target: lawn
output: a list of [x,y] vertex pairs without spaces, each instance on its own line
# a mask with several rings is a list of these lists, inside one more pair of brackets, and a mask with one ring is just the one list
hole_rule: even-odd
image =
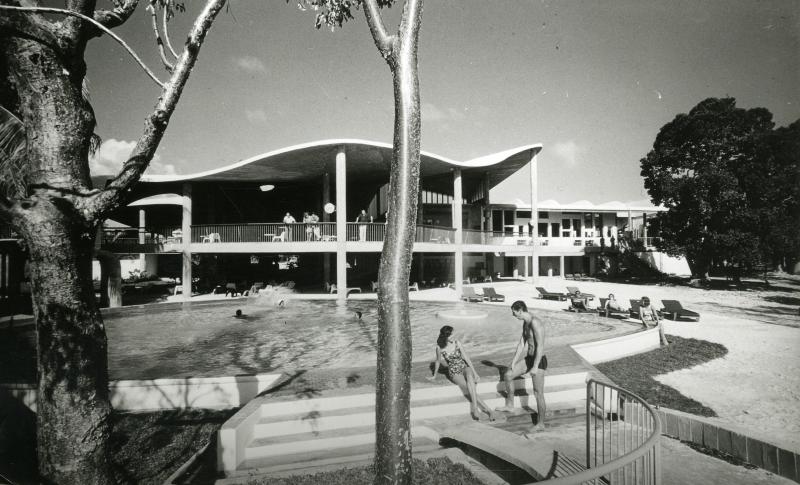
[[599,370],[620,386],[640,396],[651,405],[657,405],[698,415],[712,417],[717,415],[712,409],[682,394],[673,388],[662,384],[653,378],[655,376],[696,366],[724,356],[729,352],[723,345],[702,340],[686,339],[676,336],[667,336],[671,345],[648,352],[596,365]]

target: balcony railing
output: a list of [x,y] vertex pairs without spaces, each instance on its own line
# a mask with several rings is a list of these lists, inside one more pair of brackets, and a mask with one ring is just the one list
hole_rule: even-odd
[[[259,243],[282,242],[331,242],[337,240],[336,222],[319,222],[314,224],[298,223],[207,224],[191,226],[191,243]],[[181,228],[174,226],[158,228],[136,228],[104,229],[100,245],[106,249],[118,252],[163,251],[179,251],[183,243]],[[531,246],[532,238],[526,234],[520,234],[464,229],[462,238],[463,244],[503,246]],[[346,240],[356,242],[383,242],[386,232],[386,223],[359,223],[347,222],[346,227]],[[455,244],[455,228],[425,225],[417,225],[414,242],[421,243]],[[579,247],[601,247],[601,238],[585,237],[538,237],[537,246],[558,248]],[[659,238],[651,237],[644,241],[651,248]]]

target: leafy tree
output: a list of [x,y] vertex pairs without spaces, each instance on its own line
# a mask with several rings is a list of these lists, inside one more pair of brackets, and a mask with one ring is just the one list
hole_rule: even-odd
[[[153,27],[170,79],[162,84],[149,69],[145,69],[161,88],[158,100],[130,157],[115,178],[103,189],[92,188],[88,159],[94,138],[95,114],[82,92],[86,72],[85,51],[89,41],[105,33],[122,44],[144,68],[136,55],[110,30],[125,23],[137,8],[139,0],[113,0],[112,10],[96,9],[95,0],[67,0],[63,9],[38,6],[26,0],[0,0],[0,105],[3,109],[2,133],[17,133],[2,137],[0,203],[0,219],[21,236],[28,251],[37,335],[37,430],[39,473],[45,483],[82,484],[115,482],[108,446],[111,407],[108,394],[107,341],[102,319],[95,300],[91,272],[91,263],[95,236],[107,213],[126,201],[127,194],[149,164],[162,137],[198,55],[203,40],[225,0],[208,0],[187,36],[182,54],[173,52],[166,30]],[[155,18],[156,10],[168,17],[183,6],[170,0],[149,0],[148,12]],[[174,57],[164,51],[165,43]]]
[[316,25],[335,27],[352,18],[352,11],[363,8],[368,26],[380,55],[386,60],[392,75],[395,111],[393,150],[389,186],[389,219],[379,269],[378,303],[379,311],[379,326],[376,385],[376,424],[375,483],[411,483],[410,377],[411,363],[411,337],[409,313],[408,285],[416,223],[420,166],[420,135],[421,125],[417,54],[418,36],[422,15],[423,0],[405,0],[398,31],[391,35],[386,31],[379,8],[392,6],[393,0],[306,0],[299,3],[301,7],[310,6],[317,11]]
[[641,173],[653,202],[667,207],[669,211],[657,214],[654,222],[660,230],[661,242],[658,248],[674,255],[685,255],[694,276],[705,277],[712,262],[723,263],[738,274],[740,270],[779,260],[795,260],[798,254],[797,238],[798,208],[798,122],[775,131],[771,113],[763,108],[744,109],[736,107],[734,98],[710,98],[701,102],[687,114],[679,114],[659,131],[652,149],[641,161]]

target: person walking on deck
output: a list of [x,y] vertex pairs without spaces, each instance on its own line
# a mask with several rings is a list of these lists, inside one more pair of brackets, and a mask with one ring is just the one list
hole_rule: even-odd
[[510,364],[504,374],[504,381],[506,389],[505,406],[496,409],[497,411],[510,412],[514,411],[514,379],[529,373],[532,379],[537,408],[537,417],[534,431],[543,430],[546,411],[546,404],[544,394],[544,382],[546,370],[548,366],[547,358],[545,354],[545,325],[530,312],[523,301],[517,300],[511,306],[513,316],[522,321],[522,329],[521,336]]

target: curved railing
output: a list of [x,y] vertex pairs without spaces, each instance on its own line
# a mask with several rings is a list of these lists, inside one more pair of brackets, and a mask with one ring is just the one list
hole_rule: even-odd
[[638,396],[620,387],[590,379],[587,384],[586,425],[586,469],[577,473],[540,482],[552,485],[572,485],[585,483],[600,484],[649,484],[658,485],[661,481],[660,444],[661,424],[657,414],[648,403]]

